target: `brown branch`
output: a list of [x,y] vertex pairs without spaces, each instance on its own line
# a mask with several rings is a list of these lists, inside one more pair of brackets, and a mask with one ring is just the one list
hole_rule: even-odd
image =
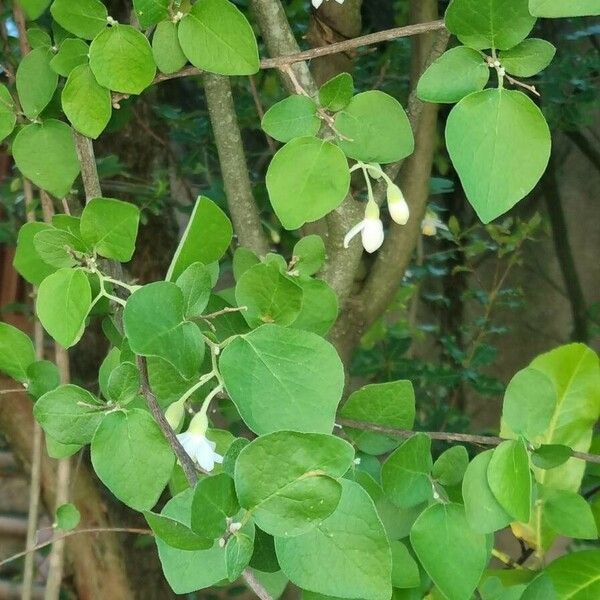
[[91,139],[77,132],[74,132],[75,141],[77,154],[80,162],[82,179],[87,203],[93,198],[101,197],[102,193],[96,165],[93,144]]
[[[394,437],[405,439],[412,437],[418,433],[425,433],[430,439],[449,442],[459,442],[477,445],[488,446],[497,446],[508,439],[495,436],[488,436],[446,432],[423,432],[408,430],[404,430],[343,418],[338,418],[337,423],[341,425],[357,429],[385,434]],[[600,455],[588,453],[573,451],[572,457],[588,462],[596,464],[600,464]]]
[[251,250],[261,257],[268,253],[268,242],[263,230],[259,212],[253,193],[240,130],[234,105],[230,80],[226,77],[207,73],[203,75],[203,80],[210,119],[216,144],[230,213],[240,245]]
[[292,55],[284,56],[261,60],[261,69],[277,68],[295,63],[329,55],[345,52],[362,47],[396,39],[407,37],[444,29],[445,27],[443,19],[429,22],[400,27],[369,34],[296,53]]
[[175,432],[168,422],[149,383],[147,360],[143,357],[137,355],[136,360],[140,376],[142,393],[154,418],[181,465],[189,485],[192,489],[196,484],[198,479],[198,474],[195,464],[191,458],[187,453],[177,438]]

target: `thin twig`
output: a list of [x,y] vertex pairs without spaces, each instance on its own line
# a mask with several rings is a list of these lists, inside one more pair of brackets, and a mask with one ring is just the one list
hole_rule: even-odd
[[39,544],[30,549],[20,552],[0,561],[0,567],[1,567],[30,553],[44,548],[73,536],[86,533],[133,533],[143,535],[155,535],[152,531],[148,529],[121,527],[109,527],[107,528],[94,528],[78,529],[71,531],[47,541]]
[[[447,432],[423,432],[393,428],[360,421],[342,418],[338,418],[337,423],[343,426],[351,427],[357,429],[376,432],[400,438],[407,439],[418,433],[424,433],[433,440],[437,440],[451,442],[460,442],[477,445],[488,446],[497,446],[508,439],[495,436],[488,436]],[[592,463],[600,464],[600,455],[573,451],[572,457]]]
[[[445,28],[443,19],[434,21],[395,28],[373,33],[315,48],[287,55],[270,58],[265,58],[260,61],[260,69],[266,69],[281,68],[286,66],[324,56],[346,52],[358,48],[396,39],[427,33]],[[204,71],[192,66],[187,66],[173,74],[160,74],[154,79],[153,84],[173,79],[200,75]],[[116,93],[112,97],[113,105],[118,109],[120,100],[127,98],[127,94]]]

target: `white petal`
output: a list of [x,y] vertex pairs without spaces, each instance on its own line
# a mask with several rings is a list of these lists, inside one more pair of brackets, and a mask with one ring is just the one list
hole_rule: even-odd
[[365,219],[365,225],[362,231],[362,241],[364,249],[369,253],[372,253],[379,249],[383,243],[384,239],[384,233],[383,224],[380,219]]
[[336,0],[337,3],[342,4],[343,4],[344,0]]
[[318,9],[321,5],[323,1],[324,0],[312,0],[312,4],[315,9]]
[[344,248],[348,248],[351,240],[363,230],[367,220],[363,220],[353,227],[350,230],[346,235],[344,239]]
[[214,462],[219,464],[223,464],[224,458],[223,456],[217,453],[215,453],[213,454]]
[[209,472],[214,469],[215,460],[214,458],[215,454],[210,441],[203,437],[203,442],[198,448],[196,452],[195,458],[197,463],[204,469]]

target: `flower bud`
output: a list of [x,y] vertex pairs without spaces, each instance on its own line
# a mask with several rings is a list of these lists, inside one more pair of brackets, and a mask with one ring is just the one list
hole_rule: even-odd
[[188,432],[196,434],[205,435],[208,428],[208,419],[204,411],[200,410],[192,419],[188,428]]
[[431,236],[435,236],[437,232],[437,228],[434,222],[427,221],[422,223],[422,233],[423,235],[431,237]]
[[375,180],[378,180],[383,176],[382,171],[380,165],[376,163],[372,163],[372,164],[367,165],[367,171],[370,177]]
[[410,214],[408,205],[400,188],[394,184],[389,184],[387,190],[387,199],[389,212],[393,220],[400,225],[405,225],[408,221]]
[[171,404],[167,409],[165,413],[165,417],[167,421],[173,430],[177,430],[180,426],[184,416],[184,402],[177,401]]

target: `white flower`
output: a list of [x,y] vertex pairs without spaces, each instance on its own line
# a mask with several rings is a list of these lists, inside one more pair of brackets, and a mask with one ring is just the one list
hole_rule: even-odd
[[[312,4],[315,9],[317,9],[320,7],[324,0],[312,0]],[[343,4],[344,0],[337,0],[335,1],[339,4]]]
[[207,472],[213,471],[215,463],[222,464],[224,457],[215,452],[216,444],[208,439],[205,435],[208,427],[208,420],[204,411],[200,410],[191,421],[187,431],[177,435],[177,438],[190,458]]
[[427,211],[427,212],[421,224],[422,234],[426,236],[432,236],[436,235],[438,229],[448,230],[448,228],[439,218],[433,211]]
[[410,214],[408,205],[400,188],[394,184],[390,184],[387,188],[387,199],[389,212],[393,220],[400,225],[405,225],[408,221]]
[[348,248],[351,240],[359,233],[361,233],[362,243],[364,248],[367,252],[372,253],[379,249],[383,243],[384,239],[384,233],[383,224],[379,217],[379,209],[375,203],[370,201],[367,205],[365,212],[365,218],[351,229],[345,237],[344,242],[344,247]]
[[224,457],[215,452],[216,444],[208,439],[204,434],[188,430],[188,431],[177,435],[177,438],[190,458],[202,468],[209,473],[214,469],[215,463],[222,464]]

